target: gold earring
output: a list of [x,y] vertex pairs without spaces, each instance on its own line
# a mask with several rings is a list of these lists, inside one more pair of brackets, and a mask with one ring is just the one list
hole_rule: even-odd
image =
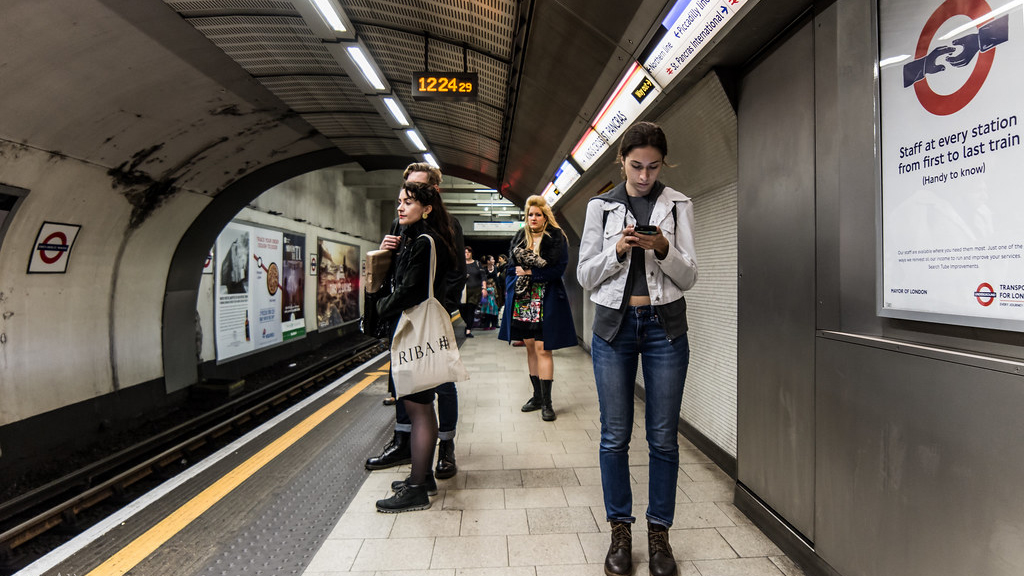
[[429,213],[424,213],[422,217],[422,219],[426,220],[428,217]]

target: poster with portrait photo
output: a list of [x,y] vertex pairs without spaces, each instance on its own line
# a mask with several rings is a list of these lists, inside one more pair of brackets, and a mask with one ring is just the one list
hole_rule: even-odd
[[282,334],[285,341],[305,335],[304,302],[304,296],[305,276],[304,272],[305,252],[305,236],[296,234],[284,233],[283,240],[282,269],[282,278],[281,282],[282,294],[281,306],[282,310]]
[[317,329],[327,329],[358,320],[360,316],[359,304],[360,278],[359,272],[360,258],[358,246],[317,238],[318,267],[316,297],[317,305]]
[[252,227],[230,222],[219,235],[216,243],[215,262],[215,306],[216,346],[218,359],[228,358],[249,352],[254,349],[252,320],[250,316],[250,287],[249,282],[252,257],[251,247]]

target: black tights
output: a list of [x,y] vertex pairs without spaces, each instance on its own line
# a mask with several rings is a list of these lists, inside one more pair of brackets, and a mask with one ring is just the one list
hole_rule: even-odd
[[412,427],[410,441],[412,471],[408,483],[415,485],[423,484],[432,467],[435,447],[438,435],[438,424],[435,414],[433,403],[423,404],[403,400],[406,411],[410,418]]

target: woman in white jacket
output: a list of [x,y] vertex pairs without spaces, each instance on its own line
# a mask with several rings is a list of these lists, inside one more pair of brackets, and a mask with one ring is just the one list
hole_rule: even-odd
[[668,541],[668,529],[673,523],[678,465],[678,422],[689,355],[684,291],[692,288],[697,278],[693,233],[693,206],[689,198],[657,181],[667,153],[667,141],[659,125],[640,121],[622,136],[618,155],[626,180],[606,193],[590,200],[582,236],[577,274],[582,288],[592,291],[590,299],[596,303],[592,356],[601,414],[600,466],[607,519],[611,524],[611,544],[605,562],[606,575],[631,574],[631,525],[633,521],[628,452],[633,423],[633,401],[638,359],[642,356],[645,387],[645,417],[649,456],[649,504],[647,510],[650,569],[652,576],[676,575],[677,568]]

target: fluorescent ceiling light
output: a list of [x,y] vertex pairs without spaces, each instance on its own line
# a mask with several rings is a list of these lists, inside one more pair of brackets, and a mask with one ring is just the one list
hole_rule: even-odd
[[971,28],[977,27],[988,20],[996,17],[1016,7],[1024,5],[1024,0],[1015,0],[965,24],[954,29],[940,38],[939,41],[944,41],[954,37]]
[[423,155],[423,159],[429,164],[435,168],[441,169],[439,165],[432,154],[427,153]]
[[397,102],[391,97],[385,97],[383,100],[386,106],[392,115],[396,122],[402,126],[408,126],[409,122],[406,118]]
[[314,5],[332,29],[339,32],[347,32],[346,28],[343,23],[340,16],[335,9],[329,0],[312,0]]
[[476,189],[473,191],[480,193],[497,193],[497,190],[492,188],[479,188],[481,189]]
[[422,152],[426,152],[427,148],[419,136],[414,130],[410,129],[405,131],[405,133],[415,148]]
[[385,87],[377,75],[369,61],[362,51],[360,47],[355,45],[347,47],[347,51],[352,60],[356,63],[367,82],[378,90],[384,90]]

